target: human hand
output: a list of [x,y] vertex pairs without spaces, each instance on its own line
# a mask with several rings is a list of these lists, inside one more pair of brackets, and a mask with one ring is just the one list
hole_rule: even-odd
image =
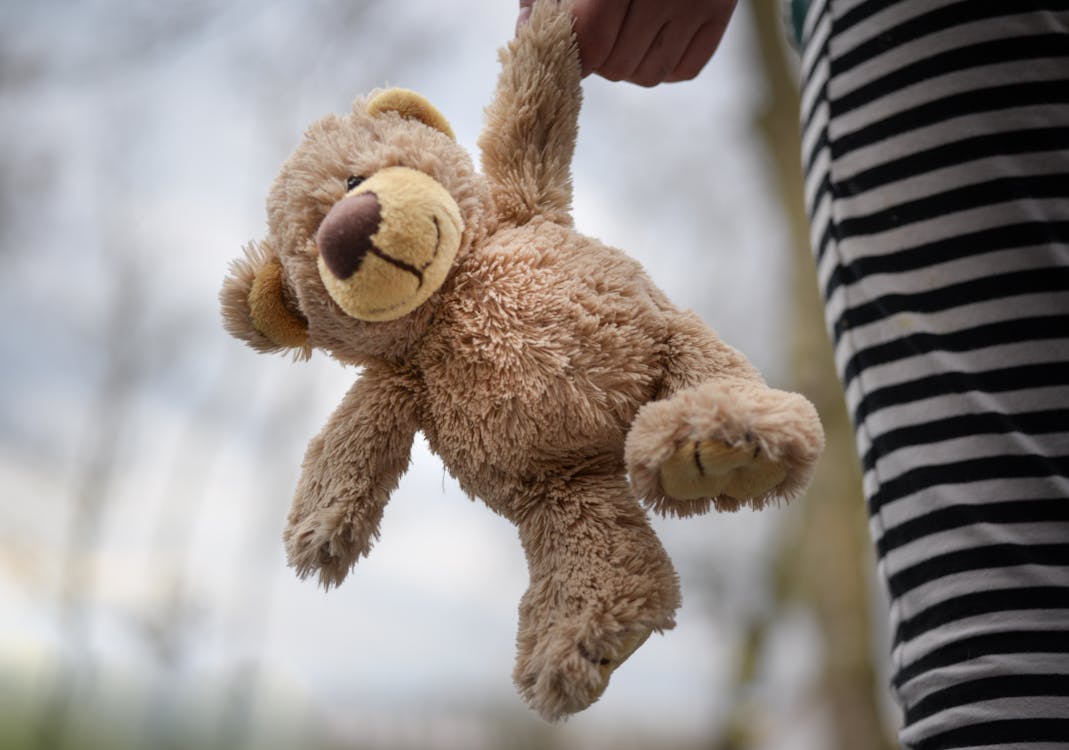
[[[584,76],[594,73],[613,81],[623,80],[649,87],[660,83],[689,80],[697,76],[716,50],[736,4],[736,0],[574,0],[575,26]],[[534,0],[521,0],[517,28],[526,21]]]

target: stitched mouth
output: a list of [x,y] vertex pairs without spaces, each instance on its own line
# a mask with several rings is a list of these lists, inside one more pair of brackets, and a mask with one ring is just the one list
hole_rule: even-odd
[[[432,215],[432,219],[436,232],[435,247],[431,257],[426,263],[418,267],[388,255],[372,244],[368,251],[372,254],[395,267],[413,275],[417,278],[418,282],[417,290],[422,287],[424,280],[423,272],[431,265],[438,256],[441,240],[441,233],[438,218]],[[380,310],[383,312],[394,308],[390,307]]]
[[[371,251],[375,256],[400,269],[415,276],[418,280],[417,291],[423,286],[424,278],[423,273],[437,258],[440,250],[441,242],[441,233],[439,221],[436,215],[432,215],[432,219],[436,232],[435,247],[430,259],[419,267],[391,257],[372,245]],[[393,305],[369,310],[371,314],[379,315],[399,309],[408,304],[409,298]]]

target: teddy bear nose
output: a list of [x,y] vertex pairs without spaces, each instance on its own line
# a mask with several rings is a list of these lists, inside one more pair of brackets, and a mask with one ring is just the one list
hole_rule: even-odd
[[372,237],[378,230],[381,219],[381,207],[377,197],[373,192],[368,191],[348,196],[337,202],[324,219],[316,235],[316,241],[321,255],[330,272],[340,280],[347,279],[358,270],[365,256],[372,248]]

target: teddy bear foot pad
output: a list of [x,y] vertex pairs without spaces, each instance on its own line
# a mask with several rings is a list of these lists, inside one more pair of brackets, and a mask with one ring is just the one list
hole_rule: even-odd
[[599,699],[608,686],[612,673],[640,647],[654,631],[655,628],[639,626],[609,639],[598,647],[590,645],[583,641],[573,642],[564,638],[552,637],[544,639],[529,656],[520,655],[514,674],[514,680],[527,702],[547,720],[555,722],[584,709]]
[[680,500],[696,500],[704,498],[723,498],[717,505],[733,505],[732,500],[762,496],[782,482],[787,473],[786,468],[763,455],[758,444],[731,445],[717,440],[697,440],[684,443],[660,467],[661,484],[667,494]]

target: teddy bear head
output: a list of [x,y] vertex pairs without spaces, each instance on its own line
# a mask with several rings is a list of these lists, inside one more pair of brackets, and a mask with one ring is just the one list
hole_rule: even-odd
[[489,188],[441,113],[419,94],[402,89],[388,89],[356,101],[349,115],[329,115],[310,126],[299,146],[284,164],[268,196],[268,235],[245,248],[245,256],[234,263],[221,293],[225,323],[229,332],[261,351],[288,350],[307,358],[312,348],[322,348],[344,362],[363,364],[372,359],[400,359],[432,318],[442,289],[463,257],[488,231],[493,212]]

